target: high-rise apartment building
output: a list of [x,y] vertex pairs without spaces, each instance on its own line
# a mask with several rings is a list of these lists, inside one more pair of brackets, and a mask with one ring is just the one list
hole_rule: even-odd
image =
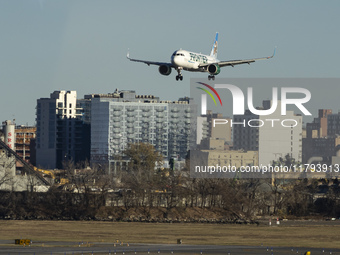
[[35,147],[36,131],[36,127],[17,126],[15,129],[15,150],[18,155],[24,160],[34,165],[36,164],[36,151]]
[[[278,106],[275,112],[269,115],[256,115],[248,110],[246,110],[244,115],[238,115],[233,118],[233,150],[259,151],[259,164],[266,165],[278,160],[280,157],[284,158],[287,154],[292,157],[297,161],[301,162],[302,158],[302,116],[295,115],[293,111],[288,111],[286,116],[281,116],[281,111],[280,102],[278,102]],[[261,110],[266,110],[271,108],[271,102],[266,99],[263,103],[263,107],[256,109]],[[285,118],[286,119],[291,121],[284,122]]]
[[150,95],[136,95],[135,91],[116,91],[114,93],[85,95],[84,99],[77,99],[76,91],[54,91],[49,98],[42,98],[37,100],[37,137],[36,141],[37,155],[37,166],[44,168],[63,168],[63,163],[71,160],[76,163],[88,159],[93,163],[99,163],[103,165],[116,162],[117,158],[120,158],[129,143],[143,142],[152,144],[166,159],[175,158],[180,159],[185,157],[189,149],[195,144],[196,134],[196,105],[189,104],[189,98],[182,98],[177,101],[160,101],[158,97]]
[[254,151],[258,151],[259,147],[259,129],[258,127],[246,125],[251,120],[255,120],[255,121],[259,119],[259,116],[252,113],[248,110],[246,110],[244,115],[235,115],[233,118],[233,127],[232,125],[233,133],[233,149],[235,150]]
[[225,117],[220,113],[214,113],[211,111],[207,111],[207,115],[197,116],[197,144],[201,150],[205,149],[220,148],[222,149],[226,147],[230,147],[232,139],[232,130],[230,125],[231,119]]
[[58,168],[62,168],[62,163],[71,160],[74,162],[82,161],[89,157],[88,149],[90,142],[90,133],[89,125],[84,125],[83,116],[83,110],[77,102],[77,95],[76,91],[54,91],[50,96],[50,98],[42,98],[37,100],[36,116],[37,132],[36,144],[37,156],[36,163],[38,167],[51,169]]
[[331,114],[327,115],[327,126],[326,124],[327,130],[327,135],[328,137],[333,136],[339,136],[340,134],[340,113],[336,113],[338,114]]
[[[283,158],[287,155],[295,159],[297,163],[302,161],[302,115],[295,115],[293,111],[286,111],[286,115],[282,116],[281,113],[281,105],[279,100],[275,112],[269,115],[261,115],[259,118],[260,122],[265,124],[259,128],[259,164],[267,165],[279,160],[279,158]],[[269,109],[271,105],[271,101],[267,100],[263,102],[264,109]]]
[[135,91],[119,91],[117,89],[115,93],[104,95],[101,94],[85,96],[85,99],[91,99],[91,163],[114,163],[116,158],[121,155],[129,143],[143,142],[152,144],[166,159],[173,157],[180,158],[184,158],[189,150],[195,143],[196,117],[196,106],[189,103],[189,98],[183,98],[176,101],[160,101],[159,98],[151,95],[140,96],[135,94]]
[[328,128],[327,130],[328,122],[328,116],[331,115],[332,115],[332,110],[328,109],[319,109],[317,118],[314,118],[313,122],[309,123],[306,124],[306,136],[310,138],[322,138],[327,137],[328,133]]
[[328,109],[319,109],[317,118],[314,118],[313,122],[307,123],[306,128],[306,136],[303,140],[303,163],[307,163],[311,159],[314,157],[323,157],[323,163],[331,164],[331,158],[336,155],[337,147],[340,143],[340,114],[332,114],[332,110]]

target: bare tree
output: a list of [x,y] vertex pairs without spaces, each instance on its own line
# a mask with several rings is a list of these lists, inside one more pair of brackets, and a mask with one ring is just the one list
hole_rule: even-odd
[[0,188],[2,185],[6,186],[4,185],[8,186],[11,186],[11,184],[14,178],[13,174],[11,169],[8,169],[0,167]]
[[151,144],[143,143],[137,143],[133,144],[129,144],[127,148],[123,153],[130,159],[130,163],[128,165],[127,170],[123,175],[122,180],[125,184],[128,189],[133,192],[129,194],[134,197],[130,197],[134,200],[134,206],[145,206],[143,207],[149,206],[152,199],[152,195],[153,191],[157,188],[157,181],[156,168],[161,166],[162,160],[162,156]]

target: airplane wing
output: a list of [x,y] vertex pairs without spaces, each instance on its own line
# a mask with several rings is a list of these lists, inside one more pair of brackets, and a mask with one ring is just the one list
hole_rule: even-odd
[[[231,66],[243,64],[249,64],[259,60],[264,60],[272,58],[275,56],[276,49],[275,47],[274,51],[273,55],[272,55],[268,57],[256,58],[244,60],[237,60],[221,61],[214,63],[217,64],[221,67],[226,66]],[[200,65],[200,67],[205,67],[209,65],[210,64],[206,64],[204,65]]]
[[157,66],[165,65],[169,66],[174,68],[174,67],[171,63],[161,62],[147,61],[143,60],[135,59],[130,58],[129,51],[127,54],[127,58],[131,61],[140,62],[144,63],[148,65],[159,65]]

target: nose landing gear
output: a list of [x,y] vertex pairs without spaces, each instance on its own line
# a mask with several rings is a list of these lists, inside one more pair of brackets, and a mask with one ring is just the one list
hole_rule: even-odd
[[183,77],[181,73],[182,69],[178,68],[177,70],[178,74],[176,77],[176,81],[181,80],[182,82],[183,78]]

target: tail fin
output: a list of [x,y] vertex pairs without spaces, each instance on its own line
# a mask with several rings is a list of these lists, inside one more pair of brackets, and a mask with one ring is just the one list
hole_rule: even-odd
[[211,56],[215,58],[217,58],[218,42],[218,32],[216,32],[215,40],[214,41],[210,55]]

